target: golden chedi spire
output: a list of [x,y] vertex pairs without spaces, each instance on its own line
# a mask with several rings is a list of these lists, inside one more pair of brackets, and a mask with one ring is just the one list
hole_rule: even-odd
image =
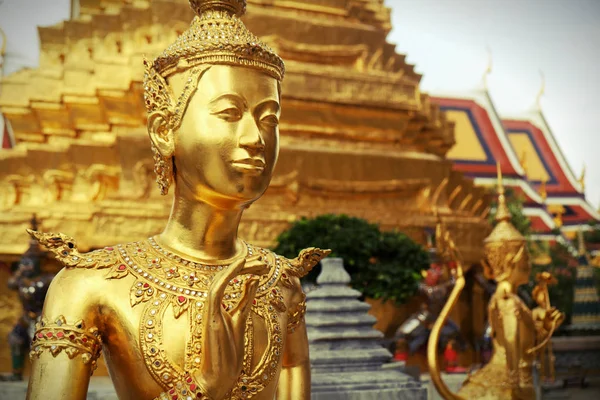
[[526,240],[511,222],[511,214],[507,206],[500,165],[497,165],[498,177],[498,202],[495,220],[496,220],[496,225],[490,234],[484,241],[485,254],[487,261],[493,272],[496,281],[504,280],[510,271],[508,264],[515,260],[508,260],[507,255],[513,255],[520,254],[525,244]]

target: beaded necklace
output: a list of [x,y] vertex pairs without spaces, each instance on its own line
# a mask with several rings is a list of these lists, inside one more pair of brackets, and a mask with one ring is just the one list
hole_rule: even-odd
[[[140,341],[145,363],[151,375],[165,389],[172,389],[177,382],[181,382],[192,369],[199,367],[202,348],[202,328],[205,304],[214,274],[229,266],[221,264],[212,265],[184,259],[162,248],[152,238],[144,242],[136,242],[118,246],[117,250],[124,263],[117,266],[115,274],[129,274],[135,277],[130,294],[132,307],[144,302],[140,327]],[[286,311],[282,291],[276,284],[282,274],[281,259],[270,251],[245,244],[244,258],[257,254],[262,255],[269,265],[269,272],[262,277],[252,307],[253,313],[265,321],[268,339],[267,350],[256,366],[252,368],[254,346],[252,317],[248,318],[245,333],[245,353],[242,373],[231,394],[231,399],[243,399],[252,397],[264,389],[274,377],[279,368],[283,344],[281,314]],[[180,367],[167,357],[163,342],[163,316],[170,304],[177,319],[186,313],[190,331],[186,347],[184,367]],[[246,278],[242,275],[233,279],[228,283],[223,300],[223,308],[227,311],[233,309],[242,297]]]

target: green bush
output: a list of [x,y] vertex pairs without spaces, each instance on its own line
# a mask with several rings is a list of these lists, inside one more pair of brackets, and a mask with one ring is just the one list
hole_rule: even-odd
[[[392,300],[401,305],[414,295],[421,277],[420,271],[429,267],[429,257],[425,250],[406,235],[398,232],[381,232],[378,226],[360,218],[329,214],[310,219],[300,219],[278,237],[278,244],[274,251],[288,258],[294,258],[303,248],[310,247],[328,248],[332,250],[330,257],[343,257],[345,267],[352,279],[351,285],[365,296],[383,300]],[[308,282],[314,282],[321,269],[317,267],[303,279]]]

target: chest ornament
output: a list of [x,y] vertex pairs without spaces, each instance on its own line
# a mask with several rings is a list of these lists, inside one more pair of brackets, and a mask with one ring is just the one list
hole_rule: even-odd
[[[30,231],[32,235],[44,245],[68,268],[106,269],[106,279],[133,278],[129,294],[131,307],[143,306],[139,329],[139,339],[144,361],[150,374],[166,391],[158,398],[206,398],[201,387],[194,379],[191,373],[199,366],[202,352],[202,331],[205,305],[209,297],[209,291],[216,274],[225,269],[230,265],[209,264],[185,259],[162,248],[152,239],[109,247],[84,254],[78,252],[75,240],[65,235]],[[286,299],[290,293],[300,290],[298,278],[307,274],[330,251],[311,248],[302,251],[296,259],[288,260],[265,249],[246,244],[242,257],[261,256],[268,265],[268,273],[260,277],[259,285],[252,306],[252,311],[245,328],[243,370],[228,399],[248,399],[254,397],[270,384],[279,372],[286,334],[293,331],[304,318],[305,304],[303,300],[288,310]],[[186,317],[190,331],[187,337],[183,367],[168,357],[163,341],[164,314],[170,307],[176,319]],[[240,275],[228,282],[221,306],[227,311],[234,309],[244,294],[245,282],[250,276]],[[265,351],[257,361],[254,357],[254,318],[264,321],[267,340]]]

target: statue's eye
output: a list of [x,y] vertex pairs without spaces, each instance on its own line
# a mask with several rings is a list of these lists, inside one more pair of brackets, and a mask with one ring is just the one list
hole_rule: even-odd
[[269,115],[261,119],[261,124],[272,127],[276,127],[279,123],[279,122],[278,118],[274,115]]
[[230,107],[230,108],[225,109],[215,113],[216,116],[226,121],[231,122],[239,120],[242,116],[241,112],[238,108],[234,107]]

